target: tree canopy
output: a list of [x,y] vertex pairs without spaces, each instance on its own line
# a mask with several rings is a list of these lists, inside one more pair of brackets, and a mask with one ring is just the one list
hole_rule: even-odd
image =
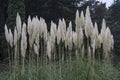
[[[101,23],[103,18],[105,18],[107,22],[107,26],[108,24],[114,36],[115,42],[115,49],[116,53],[119,53],[120,51],[120,36],[119,38],[120,29],[119,24],[120,26],[120,15],[119,17],[120,11],[120,0],[114,0],[114,4],[111,5],[107,10],[106,5],[107,4],[94,0],[0,0],[0,24],[1,30],[0,28],[0,33],[4,34],[4,26],[6,22],[8,25],[8,27],[15,27],[15,21],[17,13],[18,12],[20,14],[22,21],[27,21],[28,16],[30,15],[32,17],[38,16],[38,18],[42,17],[45,18],[45,19],[49,26],[52,19],[53,21],[58,23],[59,18],[65,18],[66,22],[67,20],[67,25],[70,20],[74,21],[75,17],[76,10],[78,9],[80,13],[83,10],[85,14],[85,10],[87,6],[90,6],[91,17],[93,21],[93,23],[97,22],[99,30],[101,27]],[[2,41],[0,44],[2,44],[4,45]],[[4,46],[1,47],[1,48],[2,49]],[[0,35],[3,36],[5,35]],[[73,23],[74,25],[74,22]]]
[[21,18],[24,22],[25,20],[25,4],[24,0],[9,0],[8,3],[8,7],[7,12],[8,16],[7,21],[8,26],[13,28],[14,26],[15,28],[15,22],[17,13],[19,13],[21,16]]

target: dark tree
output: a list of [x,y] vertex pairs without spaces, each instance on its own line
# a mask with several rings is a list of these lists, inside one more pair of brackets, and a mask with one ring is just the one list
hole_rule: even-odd
[[6,46],[5,42],[6,44],[5,40],[4,35],[4,26],[6,22],[7,16],[7,12],[8,0],[0,0],[0,60],[3,60],[6,56],[6,49],[5,44]]
[[109,8],[107,20],[113,34],[115,42],[114,49],[115,49],[115,53],[120,56],[119,52],[120,54],[120,0],[115,0],[114,4],[111,4],[113,5]]
[[9,0],[8,4],[8,8],[7,15],[8,13],[7,23],[8,27],[12,27],[11,28],[15,27],[16,17],[17,13],[19,13],[21,17],[22,21],[25,21],[25,5],[24,0]]
[[9,1],[5,0],[0,0],[0,26],[1,30],[0,28],[0,33],[3,33],[3,27],[6,21],[7,15],[7,7],[8,3],[7,2]]
[[120,15],[119,17],[120,11],[120,0],[118,0],[115,2],[114,3],[109,9],[109,14],[110,12],[109,17],[109,19],[112,20],[111,23],[118,24],[120,24]]
[[77,6],[80,1],[83,1],[81,0],[35,0],[37,1],[30,0],[26,0],[26,6],[27,10],[26,8],[27,16],[29,15],[34,16],[38,15],[37,16],[45,18],[47,22],[50,22],[51,20],[56,21],[58,21],[58,18],[63,18],[63,17],[68,20],[73,19],[77,8],[79,7]]

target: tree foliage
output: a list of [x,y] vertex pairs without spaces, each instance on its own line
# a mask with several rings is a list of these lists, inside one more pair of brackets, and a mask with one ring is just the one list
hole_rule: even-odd
[[13,28],[15,26],[15,22],[17,13],[19,13],[21,16],[21,18],[24,22],[25,18],[25,7],[24,0],[9,0],[8,5],[8,9],[7,13],[8,15],[7,22],[8,26]]
[[6,49],[5,49],[6,47],[5,44],[6,46],[5,42],[6,44],[4,36],[4,27],[3,27],[6,21],[7,17],[7,9],[8,1],[6,0],[0,0],[0,60],[1,60],[6,57],[6,53],[5,55],[6,51]]
[[81,1],[83,0],[35,0],[37,1],[30,0],[26,0],[27,16],[29,15],[33,16],[37,16],[36,15],[40,17],[44,17],[48,23],[49,22],[52,20],[54,21],[58,21],[58,18],[63,18],[63,17],[68,20],[73,19],[75,13],[78,6],[76,5]]
[[[120,51],[120,35],[119,37],[120,31],[120,26],[119,28],[120,22],[120,15],[119,17],[120,11],[120,0],[113,0],[115,1],[113,5],[107,9],[105,3],[100,3],[99,1],[93,0],[1,0],[0,3],[0,26],[2,26],[2,28],[0,30],[1,31],[3,32],[4,30],[4,24],[6,23],[6,19],[7,21],[8,27],[14,27],[15,25],[15,21],[17,12],[19,12],[23,22],[24,21],[28,18],[29,15],[33,17],[34,16],[42,17],[45,18],[45,19],[48,24],[49,25],[52,19],[54,22],[58,22],[59,18],[65,18],[65,19],[67,22],[68,25],[69,20],[73,20],[72,21],[74,25],[75,14],[77,9],[80,11],[83,10],[85,14],[85,10],[87,6],[90,6],[91,17],[93,21],[93,23],[97,22],[99,30],[101,27],[101,23],[103,18],[107,19],[107,25],[109,25],[114,36],[115,42],[115,49],[116,53],[119,53]],[[2,45],[2,47],[0,46],[2,49],[3,47]],[[5,44],[3,43],[2,43],[3,45]],[[8,5],[8,9],[7,7]]]
[[108,24],[110,27],[114,37],[115,43],[114,47],[115,51],[115,52],[118,56],[120,52],[120,34],[119,36],[120,32],[120,0],[115,0],[114,4],[111,4],[113,5],[109,8],[107,18]]
[[120,11],[120,0],[116,0],[118,1],[114,2],[114,4],[110,7],[109,12],[110,12],[109,17],[108,19],[111,20],[111,24],[120,24],[120,15],[119,17]]

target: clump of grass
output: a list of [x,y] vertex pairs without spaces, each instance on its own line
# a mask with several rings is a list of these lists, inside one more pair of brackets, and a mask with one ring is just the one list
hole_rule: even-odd
[[[117,69],[110,64],[106,63],[102,63],[100,64],[96,61],[95,61],[93,66],[90,66],[88,62],[84,61],[82,62],[78,62],[81,60],[74,60],[70,63],[49,63],[46,65],[47,64],[41,65],[37,68],[35,67],[37,66],[33,65],[30,65],[30,68],[29,65],[26,65],[25,67],[25,71],[24,78],[21,74],[22,64],[20,68],[19,66],[18,72],[17,70],[16,73],[12,73],[12,74],[8,72],[0,73],[0,80],[119,80],[119,73],[118,69]],[[16,76],[14,79],[14,75],[16,74]],[[37,72],[36,69],[38,70]]]
[[[112,78],[107,77],[103,77],[108,75],[101,72],[102,69],[108,70],[109,73],[109,69],[110,67],[110,71],[112,67],[111,65],[110,54],[113,48],[114,42],[113,37],[108,26],[106,29],[106,24],[104,18],[103,20],[101,32],[98,32],[97,22],[94,26],[93,24],[90,15],[89,8],[90,7],[87,7],[85,17],[83,12],[82,11],[80,16],[78,10],[76,13],[76,17],[75,21],[76,27],[75,31],[72,30],[72,22],[70,21],[68,26],[67,28],[66,23],[64,19],[59,19],[58,26],[52,21],[51,22],[51,26],[50,33],[47,29],[47,24],[43,18],[34,17],[32,20],[29,16],[27,26],[25,23],[21,24],[21,19],[18,13],[17,12],[16,25],[13,36],[11,29],[8,30],[6,24],[5,27],[5,33],[6,39],[10,46],[9,57],[11,58],[9,59],[10,65],[10,74],[9,79],[16,80],[68,80],[95,80],[102,76],[103,79],[108,78],[109,80]],[[108,69],[106,69],[108,66],[109,65]]]

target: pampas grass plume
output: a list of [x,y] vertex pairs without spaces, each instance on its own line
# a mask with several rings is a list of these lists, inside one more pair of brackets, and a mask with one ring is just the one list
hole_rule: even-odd
[[13,47],[13,35],[11,29],[9,29],[9,34],[10,42],[10,46]]
[[50,60],[51,58],[51,44],[49,40],[47,42],[47,55]]
[[90,15],[89,8],[88,6],[86,10],[85,23],[85,34],[87,38],[91,35],[92,25],[91,27],[92,23]]
[[75,21],[76,27],[76,29],[80,27],[80,22],[79,24],[80,19],[79,12],[77,9]]
[[18,33],[18,40],[20,38],[21,32],[21,24],[22,26],[21,19],[19,13],[17,13],[16,21],[16,25]]
[[37,50],[39,50],[37,46],[37,45],[34,44],[34,52],[38,55],[39,55],[39,51]]
[[6,23],[4,27],[5,31],[5,37],[8,43],[10,42],[9,34],[8,29]]
[[16,28],[15,26],[14,33],[14,46],[17,45],[18,35]]
[[27,43],[26,30],[26,25],[27,24],[23,23],[22,31],[21,42],[21,53],[22,57],[25,57],[25,55],[27,47]]
[[84,18],[84,14],[82,10],[80,18],[80,24],[82,29],[84,29],[85,19]]

